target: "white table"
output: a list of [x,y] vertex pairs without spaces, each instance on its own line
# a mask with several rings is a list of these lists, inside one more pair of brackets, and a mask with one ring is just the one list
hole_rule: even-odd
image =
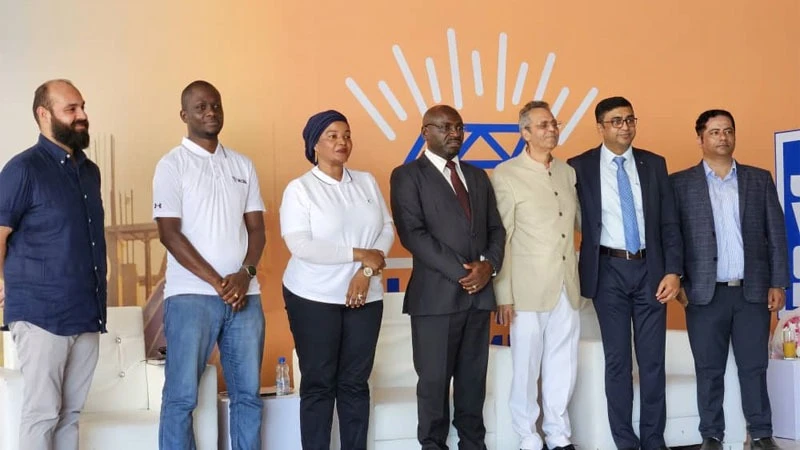
[[[299,418],[299,409],[300,399],[297,393],[284,396],[262,396],[263,408],[261,433],[262,437],[262,450],[298,450],[302,448],[301,444]],[[218,402],[219,426],[219,450],[231,450],[229,431],[229,397],[224,393],[219,395]]]
[[772,412],[773,436],[796,440],[800,439],[800,360],[770,359],[767,372],[767,386]]

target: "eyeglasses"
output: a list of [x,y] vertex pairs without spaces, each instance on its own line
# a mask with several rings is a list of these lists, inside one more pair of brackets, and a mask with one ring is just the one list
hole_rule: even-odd
[[[556,129],[560,129],[563,123],[556,120],[550,121],[543,121],[539,123],[532,125],[537,129],[542,130],[546,130],[552,127],[552,128]],[[524,127],[530,131],[531,131],[530,126]]]
[[458,124],[454,125],[449,123],[444,125],[435,124],[433,123],[423,125],[423,127],[432,126],[436,128],[441,132],[445,134],[450,134],[454,132],[457,134],[460,134],[464,132],[464,124]]
[[636,126],[638,118],[632,117],[623,118],[619,117],[615,117],[608,121],[599,122],[605,124],[610,124],[614,128],[621,128],[624,122],[626,124],[631,128]]
[[731,137],[735,135],[735,130],[732,128],[727,128],[722,130],[718,129],[714,129],[710,130],[707,132],[710,137],[717,138],[723,135],[727,137]]

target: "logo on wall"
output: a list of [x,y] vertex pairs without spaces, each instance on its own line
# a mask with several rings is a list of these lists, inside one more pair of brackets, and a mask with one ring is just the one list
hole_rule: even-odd
[[785,217],[785,224],[787,232],[788,257],[791,279],[790,287],[787,291],[786,309],[790,310],[800,306],[800,130],[775,132],[776,183],[779,199],[783,208]]
[[[519,154],[524,149],[524,142],[518,138],[518,123],[465,123],[465,137],[459,158],[485,169],[493,168],[501,162]],[[497,60],[486,65],[482,64],[481,54],[476,50],[471,51],[471,82],[475,97],[489,96],[484,86],[484,73],[496,67],[495,106],[497,112],[504,112],[507,104],[508,37],[506,33],[499,33]],[[385,116],[351,76],[344,80],[347,87],[389,141],[396,141],[397,135],[389,121],[407,121],[409,117],[406,107],[402,105],[387,82],[383,80],[378,81],[378,88],[394,116]],[[396,62],[414,102],[412,108],[416,108],[421,117],[429,107],[442,101],[442,81],[437,73],[436,63],[430,56],[424,60],[430,92],[429,105],[399,45],[393,45],[392,50]],[[439,64],[449,64],[449,82],[453,95],[453,106],[459,111],[464,108],[465,93],[471,95],[469,87],[462,84],[461,70],[455,30],[451,28],[447,30],[448,62]],[[564,123],[558,144],[564,144],[598,94],[597,88],[591,87],[585,95],[577,108]],[[551,52],[546,57],[532,101],[544,99],[556,59],[556,54]],[[522,100],[522,94],[528,79],[529,64],[523,61],[519,66],[510,96],[511,105],[518,106]],[[562,87],[551,105],[552,113],[558,118],[570,93],[569,87]],[[472,158],[467,154],[479,143],[484,144],[498,156],[494,159]],[[418,135],[404,162],[408,162],[417,158],[424,147],[423,136]]]

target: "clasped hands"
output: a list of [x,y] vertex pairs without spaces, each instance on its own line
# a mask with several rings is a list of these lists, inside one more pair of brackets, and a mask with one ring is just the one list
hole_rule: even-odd
[[214,285],[215,290],[225,303],[231,306],[234,313],[246,307],[246,295],[249,288],[251,279],[243,267],[239,271],[227,275],[217,281]]
[[349,308],[359,308],[365,304],[369,290],[371,277],[364,276],[363,268],[367,268],[371,269],[374,275],[380,274],[386,265],[384,252],[377,249],[354,249],[353,254],[354,262],[361,262],[362,268],[355,273],[350,282],[346,295],[345,302],[345,306]]
[[463,264],[463,268],[467,270],[468,274],[464,277],[458,280],[463,289],[470,294],[475,294],[481,290],[490,282],[492,274],[494,270],[491,264],[487,261],[477,261]]

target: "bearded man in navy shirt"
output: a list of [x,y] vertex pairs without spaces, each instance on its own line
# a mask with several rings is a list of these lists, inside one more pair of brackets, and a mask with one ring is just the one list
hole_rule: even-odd
[[37,88],[34,95],[33,112],[41,133],[35,145],[12,158],[0,173],[0,295],[5,295],[4,321],[11,332],[18,355],[24,386],[20,438],[26,450],[78,450],[78,415],[85,402],[98,358],[99,332],[106,332],[106,251],[99,168],[82,151],[89,145],[89,124],[82,95],[68,80],[50,80]]

